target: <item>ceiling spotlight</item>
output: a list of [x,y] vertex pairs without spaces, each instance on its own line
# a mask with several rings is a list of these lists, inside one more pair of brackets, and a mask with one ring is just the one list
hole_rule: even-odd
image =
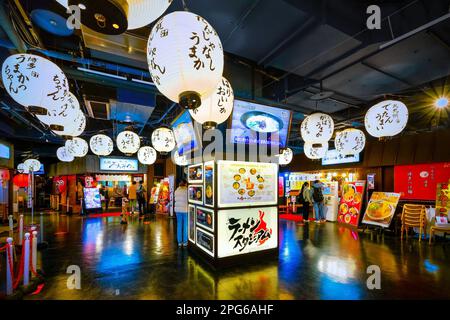
[[80,3],[79,2],[78,7],[82,10],[86,10],[86,6],[84,4]]
[[119,25],[114,23],[113,25],[112,25],[114,29],[119,29]]
[[442,98],[438,98],[435,102],[435,105],[436,107],[441,109],[445,108],[449,105],[449,101],[447,97],[440,97]]

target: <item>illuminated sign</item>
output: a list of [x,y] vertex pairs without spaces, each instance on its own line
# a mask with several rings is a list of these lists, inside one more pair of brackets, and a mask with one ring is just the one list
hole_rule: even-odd
[[5,145],[0,143],[0,158],[10,159],[10,150],[9,146]]
[[100,160],[100,170],[103,171],[124,171],[128,172],[133,171],[138,171],[138,160],[136,159],[113,158],[105,158],[101,157]]
[[351,163],[355,163],[360,161],[360,157],[359,154],[348,156],[341,155],[337,150],[333,149],[332,150],[328,150],[326,154],[322,159],[322,165],[331,165],[340,164]]

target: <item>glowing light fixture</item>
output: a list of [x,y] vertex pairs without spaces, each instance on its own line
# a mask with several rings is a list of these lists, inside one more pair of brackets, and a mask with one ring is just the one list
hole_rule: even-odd
[[93,153],[99,156],[106,156],[110,154],[113,150],[113,141],[110,137],[103,134],[99,134],[92,136],[89,143],[90,148]]
[[155,149],[149,146],[143,146],[145,147],[141,147],[138,151],[138,161],[145,165],[151,165],[156,162],[157,157],[157,153]]
[[311,159],[315,160],[323,158],[328,150],[328,142],[324,143],[323,143],[318,147],[313,146],[313,144],[308,142],[305,142],[304,147],[304,152],[306,156],[310,159]]
[[405,104],[399,101],[391,100],[386,100],[375,105],[368,110],[365,116],[365,127],[367,131],[371,136],[379,138],[395,136],[403,131],[407,124],[409,115],[408,110]]
[[358,154],[364,150],[366,139],[364,134],[361,130],[355,129],[346,129],[336,134],[335,141],[334,140],[336,150],[343,156],[350,156]]
[[28,159],[24,161],[24,167],[31,171],[35,172],[40,170],[41,163],[36,159]]
[[67,148],[65,146],[61,146],[63,147],[58,148],[56,154],[58,159],[63,162],[70,162],[74,160],[74,156],[68,152]]
[[440,109],[446,108],[449,104],[449,99],[446,97],[441,97],[437,99],[436,98],[435,105],[436,107]]
[[331,116],[323,113],[313,113],[304,119],[301,125],[301,135],[303,139],[306,143],[314,144],[316,147],[320,147],[321,144],[324,144],[330,140],[333,134],[334,128],[334,122]]
[[117,137],[116,142],[118,148],[121,152],[126,154],[129,155],[133,154],[137,152],[140,146],[140,140],[139,136],[135,133],[131,131],[127,130],[124,131],[119,133]]
[[282,165],[286,165],[290,163],[293,159],[293,153],[292,149],[288,148],[285,148],[279,156],[279,164]]
[[149,24],[161,16],[167,9],[173,0],[128,0],[128,30],[137,29],[145,26]]
[[169,128],[164,127],[160,127],[153,131],[152,135],[151,136],[151,141],[154,148],[159,152],[163,153],[167,153],[171,151],[175,148],[176,145],[175,138],[173,131]]
[[66,141],[65,145],[67,152],[75,157],[84,157],[87,153],[89,149],[87,142],[84,139],[76,137],[74,138]]
[[181,166],[185,166],[189,165],[189,161],[186,155],[180,155],[178,151],[178,150],[173,153],[173,160],[176,165]]

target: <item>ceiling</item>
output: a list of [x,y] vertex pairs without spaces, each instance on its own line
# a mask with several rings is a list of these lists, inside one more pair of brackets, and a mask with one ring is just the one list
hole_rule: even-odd
[[[331,114],[335,120],[337,129],[349,126],[361,126],[365,111],[376,102],[387,97],[397,98],[405,102],[410,109],[411,119],[405,135],[449,126],[448,111],[430,111],[433,98],[449,92],[450,58],[450,0],[369,1],[361,0],[185,0],[189,10],[203,16],[218,32],[226,54],[224,74],[232,83],[236,96],[286,108],[294,111],[292,128],[298,127],[305,115],[318,110]],[[153,129],[161,123],[170,123],[182,109],[164,97],[151,85],[145,57],[146,44],[152,25],[117,36],[104,36],[84,27],[69,35],[59,36],[55,30],[46,31],[49,19],[61,25],[66,16],[64,8],[54,0],[0,0],[0,14],[8,19],[1,19],[0,38],[0,62],[20,48],[46,55],[61,66],[70,79],[71,91],[81,100],[85,113],[90,116],[85,136],[101,130],[114,136],[124,126],[133,124],[144,137],[149,137]],[[54,155],[54,149],[63,142],[7,96],[3,89],[0,95],[1,130],[3,135],[17,141],[17,145],[25,151],[47,141],[40,152]],[[375,3],[380,6],[382,17],[381,30],[368,30],[366,24],[368,6]],[[108,104],[110,117],[106,119],[95,119],[89,112],[91,101],[99,101]],[[302,145],[298,130],[292,130],[289,145],[296,148]],[[312,96],[321,92],[333,92],[328,98],[319,101],[311,100]],[[174,0],[167,12],[183,9],[181,0]],[[140,101],[126,101],[123,90],[128,96],[140,96]],[[88,70],[101,71],[94,74]],[[48,13],[42,17],[39,12]]]

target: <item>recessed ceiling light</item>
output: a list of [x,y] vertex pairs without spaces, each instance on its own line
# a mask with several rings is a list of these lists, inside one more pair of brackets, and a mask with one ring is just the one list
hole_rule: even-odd
[[442,109],[447,107],[449,103],[449,101],[447,97],[440,97],[442,98],[438,98],[435,102],[435,106],[438,108]]
[[114,23],[112,26],[114,27],[112,28],[119,29],[119,25]]
[[86,10],[86,6],[82,3],[79,3],[78,6],[81,10]]

